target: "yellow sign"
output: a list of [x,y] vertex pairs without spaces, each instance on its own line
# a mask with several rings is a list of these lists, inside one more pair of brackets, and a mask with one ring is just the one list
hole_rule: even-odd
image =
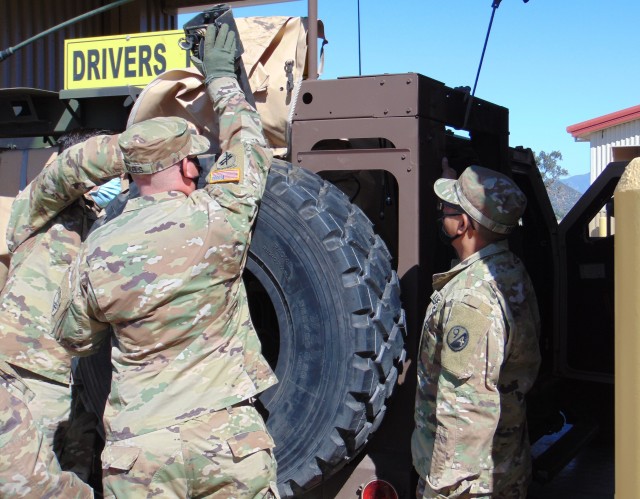
[[180,48],[177,42],[185,35],[182,30],[173,30],[136,34],[65,40],[65,55],[64,59],[65,69],[64,86],[66,90],[133,85],[144,86],[160,74],[169,69],[183,68],[190,65],[189,52]]

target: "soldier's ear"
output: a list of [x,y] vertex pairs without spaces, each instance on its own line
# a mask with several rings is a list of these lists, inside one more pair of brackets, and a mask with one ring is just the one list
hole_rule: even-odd
[[198,178],[200,173],[195,163],[188,158],[185,157],[181,162],[180,167],[182,176],[187,178],[194,179]]
[[464,212],[460,218],[460,224],[458,228],[460,235],[469,229],[476,230],[476,227],[473,220],[468,214],[465,213]]

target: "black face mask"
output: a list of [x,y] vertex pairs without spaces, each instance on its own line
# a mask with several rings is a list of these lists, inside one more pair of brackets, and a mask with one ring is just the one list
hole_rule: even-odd
[[445,231],[443,223],[445,216],[457,216],[461,214],[457,213],[455,214],[444,214],[436,220],[437,221],[439,228],[438,234],[440,239],[443,244],[447,245],[451,245],[453,241],[463,234],[457,234],[453,236],[450,235]]

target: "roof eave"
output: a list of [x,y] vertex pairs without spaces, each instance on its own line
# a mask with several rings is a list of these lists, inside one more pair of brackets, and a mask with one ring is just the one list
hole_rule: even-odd
[[567,127],[566,130],[576,139],[580,138],[585,139],[593,133],[598,131],[635,120],[640,120],[640,105],[632,107],[579,123]]

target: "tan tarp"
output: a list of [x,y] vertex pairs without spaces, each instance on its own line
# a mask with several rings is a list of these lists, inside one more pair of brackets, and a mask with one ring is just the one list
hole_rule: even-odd
[[[307,22],[305,17],[265,17],[237,18],[236,22],[244,48],[243,61],[268,140],[273,148],[287,147],[287,133],[290,109],[297,89],[304,76],[307,48]],[[214,143],[217,136],[217,121],[213,115],[210,103],[204,92],[203,81],[196,69],[168,70],[149,84],[139,96],[130,114],[128,125],[156,116],[178,115],[197,125]],[[323,38],[322,26],[319,22],[319,34]]]
[[206,135],[213,143],[217,143],[218,133],[218,121],[212,108],[211,103],[204,90],[203,78],[196,68],[187,68],[167,71],[159,76],[147,85],[137,99],[130,113],[127,126],[156,116],[176,116],[183,117],[197,126],[202,134]]
[[272,147],[287,147],[287,130],[290,107],[295,98],[295,91],[304,77],[307,49],[307,18],[281,17],[258,18],[238,18],[236,22],[245,49],[243,60],[259,113],[268,139]]

